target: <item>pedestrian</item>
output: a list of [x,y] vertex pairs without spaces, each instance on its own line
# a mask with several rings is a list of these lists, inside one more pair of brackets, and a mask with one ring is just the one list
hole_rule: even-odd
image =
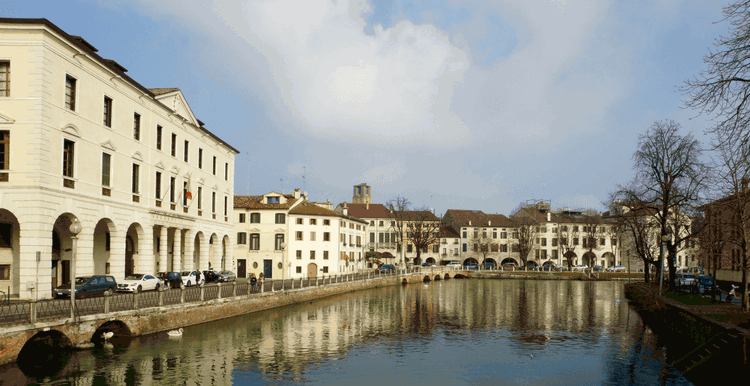
[[257,279],[254,274],[251,274],[251,280],[250,278],[252,292],[256,292],[256,285]]
[[261,272],[258,279],[259,281],[259,288],[261,291],[263,290],[264,282],[265,277],[263,272]]

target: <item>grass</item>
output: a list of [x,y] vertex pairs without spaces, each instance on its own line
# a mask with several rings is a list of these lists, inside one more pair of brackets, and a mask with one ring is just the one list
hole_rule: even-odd
[[711,305],[712,301],[711,297],[705,297],[700,294],[676,293],[668,293],[664,295],[666,297],[687,305]]

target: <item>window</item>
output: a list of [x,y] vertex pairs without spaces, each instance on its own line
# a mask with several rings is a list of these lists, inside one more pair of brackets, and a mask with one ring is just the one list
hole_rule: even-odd
[[465,231],[463,231],[463,238],[467,238],[467,232]]
[[202,208],[202,187],[199,186],[198,189],[197,199],[198,201],[198,210],[200,211]]
[[176,155],[176,149],[177,135],[174,133],[172,133],[171,136],[171,156],[175,157]]
[[258,233],[253,233],[251,234],[250,235],[250,242],[249,249],[252,250],[259,250],[260,248],[260,234]]
[[329,251],[325,250],[327,251],[323,251],[323,258],[324,260],[328,260],[329,256]]
[[310,252],[310,259],[313,260],[315,259],[315,251],[313,250],[311,251]]
[[213,168],[212,166],[213,171],[213,175],[216,175],[216,171],[217,157],[215,156],[213,156]]
[[279,204],[280,202],[280,198],[277,196],[270,196],[272,197],[267,197],[267,203],[270,204]]
[[189,162],[189,141],[185,140],[184,143],[184,162]]
[[71,111],[75,111],[76,85],[77,80],[69,75],[66,75],[65,100],[65,107]]
[[[611,240],[611,244],[612,246],[616,246],[617,244],[617,240],[616,238],[612,238]],[[694,242],[693,240],[691,244],[692,246],[693,248],[694,246]]]
[[369,241],[370,243],[374,243],[375,241],[375,234],[374,232],[370,232],[369,236]]
[[463,243],[462,247],[462,251],[465,252],[467,252],[467,244],[465,243]]
[[0,96],[10,97],[10,61],[0,61]]
[[161,172],[156,171],[155,184],[155,198],[160,201],[162,197],[161,196],[161,182],[162,176]]
[[296,240],[301,241],[303,240],[303,232],[301,231],[297,231],[296,234]]
[[323,225],[326,226],[330,226],[330,220],[325,219],[324,221],[323,219]]
[[188,198],[187,199],[188,186],[188,182],[186,181],[183,182],[182,199],[182,205],[186,207]]
[[281,213],[279,213],[275,215],[275,223],[278,224],[285,224],[285,214]]
[[113,100],[105,95],[104,99],[103,114],[103,124],[106,126],[111,128],[112,122],[112,108]]
[[296,250],[296,257],[297,259],[301,259],[302,257],[302,251],[300,250]]
[[212,192],[212,213],[215,213],[216,211],[216,192]]
[[573,226],[573,232],[578,232],[578,226]]
[[238,232],[237,237],[237,244],[246,244],[247,242],[247,233],[243,232]]
[[498,245],[496,244],[491,244],[491,252],[497,252],[498,250]]
[[138,194],[139,192],[139,173],[140,165],[136,164],[132,164],[132,193],[134,194]]
[[557,259],[558,257],[558,251],[557,249],[553,249],[552,252],[552,257],[550,258],[554,259]]
[[435,244],[437,245],[433,245],[433,253],[438,253],[439,251],[439,245]]
[[0,264],[0,280],[6,280],[4,281],[10,280],[11,265],[9,264]]
[[379,226],[382,226],[380,227],[384,226],[384,222],[383,221],[379,221]]
[[141,116],[139,114],[135,113],[134,114],[133,139],[140,141],[140,120]]
[[323,269],[323,273],[327,273],[329,272],[328,267],[329,266],[324,266]]
[[157,126],[157,133],[156,144],[157,150],[162,150],[162,134],[163,130],[162,126],[158,125]]
[[228,197],[226,196],[224,196],[224,216],[227,216],[228,214]]
[[509,251],[507,249],[507,244],[503,244],[501,245],[500,246],[500,252],[505,252]]
[[199,148],[198,155],[198,168],[201,169],[202,169],[202,160],[203,152],[202,148]]
[[407,244],[407,252],[412,252],[412,248],[413,250],[412,244]]
[[317,225],[317,223],[316,219],[310,219],[309,221],[309,225]]
[[282,243],[284,243],[284,234],[276,234],[275,237],[275,250],[279,251],[280,250],[282,249]]
[[605,238],[601,238],[600,241],[600,246],[605,246],[606,244],[606,240]]
[[302,273],[302,268],[301,266],[297,266],[296,269],[296,273]]
[[375,226],[375,221],[373,220],[370,221],[370,226]]
[[260,214],[261,213],[250,213],[250,223],[260,223],[260,218],[261,220]]
[[102,172],[101,176],[102,176],[101,182],[102,186],[107,187],[111,187],[111,181],[110,177],[111,171],[111,155],[106,153],[102,153]]
[[330,241],[330,232],[324,232],[323,235],[323,241]]
[[63,174],[65,177],[74,178],[74,170],[75,142],[70,140],[64,139],[63,160]]
[[229,181],[228,180],[228,163],[225,163],[225,180]]
[[175,193],[176,181],[176,177],[171,177],[170,180],[170,201],[171,203],[175,203]]
[[478,252],[479,250],[479,245],[475,243],[473,246],[474,252]]
[[578,240],[577,236],[576,238],[573,238],[573,245],[578,245],[579,238]]
[[296,224],[301,224],[299,225],[303,224],[303,219],[301,218],[297,218],[296,220]]
[[246,218],[246,214],[244,213],[240,213],[239,216],[239,223],[245,223]]
[[316,241],[316,232],[310,232],[310,241]]
[[542,238],[541,241],[541,246],[547,246],[547,240],[546,238]]

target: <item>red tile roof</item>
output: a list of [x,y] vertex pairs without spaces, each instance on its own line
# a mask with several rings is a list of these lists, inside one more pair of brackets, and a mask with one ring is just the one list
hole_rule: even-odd
[[287,198],[287,202],[283,204],[266,204],[262,203],[263,196],[252,196],[246,195],[247,196],[234,195],[234,208],[263,209],[288,209],[299,199],[295,199],[293,195],[286,194],[283,196]]
[[392,216],[389,210],[384,205],[380,204],[369,204],[369,210],[367,204],[351,203],[344,203],[340,205],[347,205],[348,213],[353,216],[360,218],[391,218]]
[[289,211],[290,214],[309,215],[337,217],[360,222],[364,224],[368,224],[365,220],[349,215],[344,215],[341,213],[321,207],[307,201],[304,201]]

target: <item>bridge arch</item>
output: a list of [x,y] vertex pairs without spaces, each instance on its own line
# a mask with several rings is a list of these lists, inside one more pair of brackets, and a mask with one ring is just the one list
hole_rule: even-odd
[[41,331],[29,338],[20,351],[17,358],[17,364],[22,371],[27,374],[33,374],[38,377],[52,376],[62,370],[66,366],[73,345],[69,337],[57,330],[49,330],[45,331]]
[[429,275],[425,275],[422,281],[426,283],[431,281],[431,279]]
[[450,273],[445,273],[444,278],[446,280],[451,278],[452,277],[448,274]]
[[434,278],[434,281],[438,281],[442,279],[441,278],[440,275],[436,275]]
[[97,328],[90,341],[95,344],[102,344],[105,340],[102,334],[109,332],[113,332],[113,337],[108,340],[111,342],[116,343],[119,345],[124,345],[129,342],[133,335],[131,330],[127,324],[119,320],[113,320],[105,322]]

